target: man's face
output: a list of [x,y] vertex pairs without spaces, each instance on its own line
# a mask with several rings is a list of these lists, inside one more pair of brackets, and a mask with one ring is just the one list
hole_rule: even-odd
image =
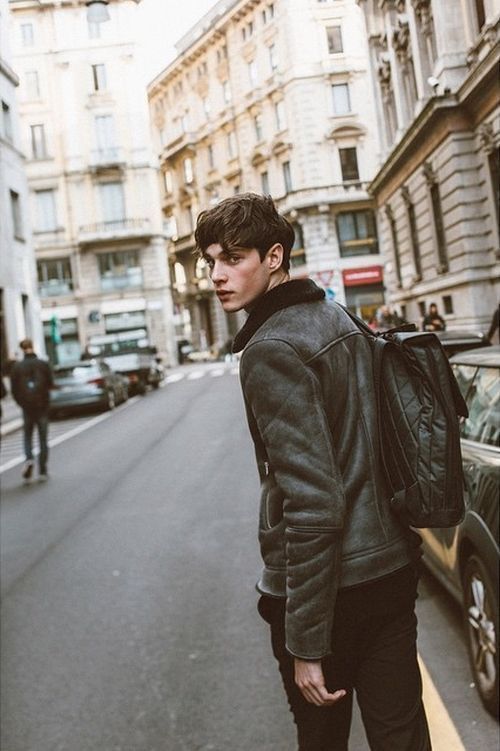
[[211,244],[202,255],[209,266],[211,279],[214,285],[217,296],[225,312],[232,312],[251,307],[253,303],[269,289],[272,272],[281,264],[273,258],[272,248],[262,261],[257,249],[247,249],[239,248],[226,251],[218,244]]

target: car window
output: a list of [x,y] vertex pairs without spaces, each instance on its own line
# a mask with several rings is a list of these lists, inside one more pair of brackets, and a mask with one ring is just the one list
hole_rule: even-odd
[[477,366],[464,365],[458,364],[453,364],[452,366],[454,374],[461,392],[464,398],[466,397],[475,374],[477,370]]
[[98,372],[96,366],[92,365],[84,365],[80,365],[62,369],[58,369],[55,375],[56,380],[60,379],[71,378],[80,381],[85,381],[94,374]]
[[467,399],[467,404],[469,411],[469,417],[463,422],[461,431],[462,437],[489,445],[499,445],[500,433],[500,380],[498,376],[498,369],[491,367],[480,367],[470,389]]

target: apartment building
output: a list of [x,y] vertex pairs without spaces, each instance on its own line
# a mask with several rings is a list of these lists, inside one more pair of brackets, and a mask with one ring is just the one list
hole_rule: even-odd
[[161,169],[161,204],[168,233],[178,340],[191,337],[195,346],[220,346],[239,324],[219,309],[203,267],[193,256],[193,230],[198,213],[230,194],[249,191],[271,195],[295,228],[296,240],[292,256],[292,276],[311,276],[334,297],[368,318],[384,299],[384,266],[379,247],[373,200],[366,189],[379,165],[376,119],[369,74],[368,48],[362,13],[354,0],[222,0],[176,44],[178,55],[148,86],[152,122]]
[[499,199],[500,91],[498,83],[500,5],[497,0],[357,0],[365,16],[369,40],[371,65],[383,159],[381,167],[369,186],[377,204],[381,243],[389,264],[387,279],[391,299],[411,321],[421,319],[430,302],[437,303],[450,328],[466,327],[487,330],[494,309],[499,301]]
[[27,336],[33,339],[38,352],[43,354],[44,346],[40,320],[40,306],[37,292],[35,263],[28,209],[28,188],[24,157],[21,151],[20,136],[20,127],[16,97],[16,90],[19,84],[19,77],[13,68],[8,35],[8,0],[0,0],[0,212],[2,219],[0,223],[0,331],[2,368],[6,367],[7,361],[15,355],[20,341]]
[[151,146],[147,99],[137,60],[136,39],[138,0],[113,0],[108,6],[110,19],[102,23],[88,22],[85,0],[10,0],[12,45],[19,79],[22,149],[26,155],[39,291],[42,302],[42,317],[49,356],[56,363],[76,359],[92,337],[112,334],[121,341],[139,341],[155,346],[168,363],[177,361],[172,324],[172,305],[161,214],[158,195],[156,162]]

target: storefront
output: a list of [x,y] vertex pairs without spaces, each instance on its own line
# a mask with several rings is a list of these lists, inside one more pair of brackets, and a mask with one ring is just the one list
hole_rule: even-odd
[[384,304],[383,266],[378,265],[343,270],[342,275],[347,307],[365,320],[369,322],[379,307]]

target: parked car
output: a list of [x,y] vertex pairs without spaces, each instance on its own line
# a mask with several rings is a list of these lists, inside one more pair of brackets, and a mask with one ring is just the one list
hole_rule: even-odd
[[438,331],[433,332],[439,339],[448,356],[451,357],[456,353],[473,349],[485,347],[489,344],[486,334],[478,331],[465,330],[461,329]]
[[463,522],[455,528],[420,530],[423,538],[424,562],[431,571],[461,604],[467,636],[467,642],[474,681],[484,706],[492,715],[497,716],[499,693],[498,665],[499,603],[499,505],[500,483],[500,346],[491,346],[480,349],[460,353],[451,358],[451,364],[469,410],[469,416],[461,424],[461,441],[465,486],[466,513]]
[[51,415],[91,408],[112,409],[118,404],[124,402],[128,397],[128,380],[120,374],[115,372],[104,362],[100,360],[85,360],[54,367],[54,380],[56,387],[51,393],[49,410]]

